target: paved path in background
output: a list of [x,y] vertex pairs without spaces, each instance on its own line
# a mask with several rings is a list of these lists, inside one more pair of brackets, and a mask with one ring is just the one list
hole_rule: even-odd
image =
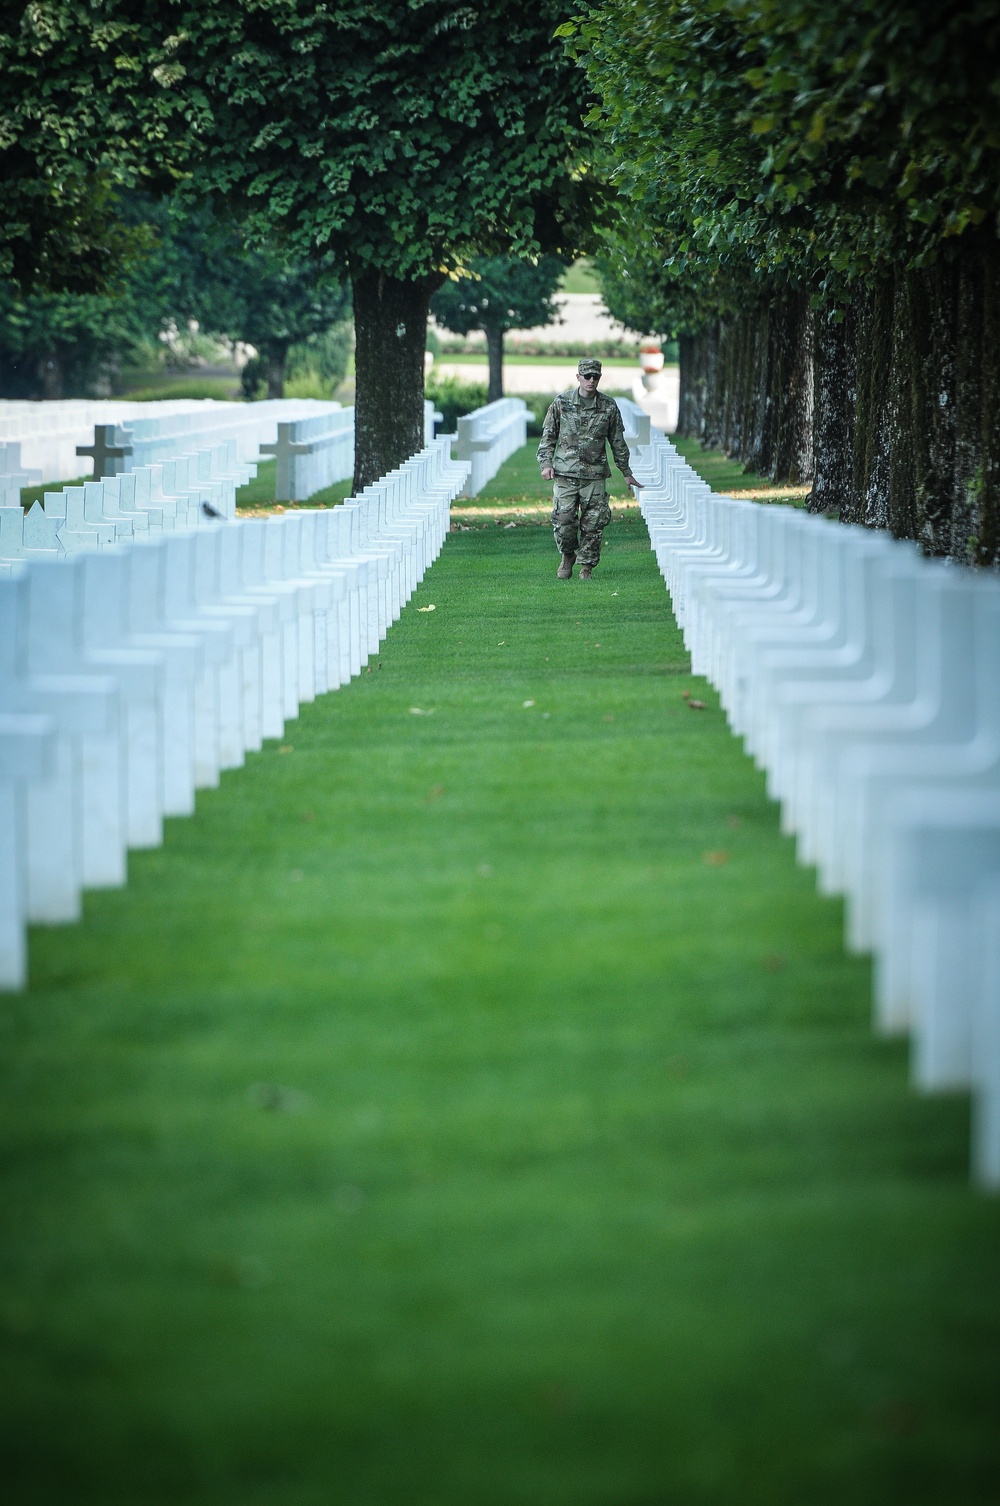
[[[560,364],[536,364],[526,365],[504,363],[504,389],[508,396],[522,393],[549,392],[555,394],[573,384],[576,378],[576,360]],[[489,380],[487,363],[455,362],[443,357],[434,363],[433,372],[438,376],[485,384]],[[608,367],[604,370],[603,388],[629,394],[637,369],[630,367]]]

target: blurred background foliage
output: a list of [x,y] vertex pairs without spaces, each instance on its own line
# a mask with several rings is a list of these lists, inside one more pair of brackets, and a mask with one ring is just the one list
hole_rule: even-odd
[[352,346],[349,288],[333,271],[329,257],[302,258],[281,245],[248,247],[237,221],[210,200],[196,205],[136,192],[120,192],[113,205],[129,250],[100,292],[22,292],[12,280],[0,283],[0,397],[26,399],[99,396],[279,396],[287,389],[292,396],[332,397],[348,370]]

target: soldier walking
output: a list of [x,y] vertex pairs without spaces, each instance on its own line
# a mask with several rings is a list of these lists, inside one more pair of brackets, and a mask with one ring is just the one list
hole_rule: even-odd
[[605,448],[609,444],[616,464],[631,487],[642,487],[631,474],[629,450],[624,438],[624,426],[617,403],[598,391],[603,365],[598,359],[584,358],[578,362],[577,386],[559,394],[547,410],[537,457],[543,479],[553,481],[553,529],[561,560],[557,573],[559,579],[571,579],[574,564],[579,561],[579,579],[589,579],[600,558],[603,530],[612,520],[605,482],[611,475]]

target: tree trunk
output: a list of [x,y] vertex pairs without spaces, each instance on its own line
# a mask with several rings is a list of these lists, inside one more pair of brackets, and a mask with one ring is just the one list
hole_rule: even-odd
[[700,438],[704,446],[715,448],[721,443],[719,418],[720,365],[722,338],[722,321],[717,321],[705,331],[703,347],[704,373],[704,400],[702,413]]
[[722,386],[720,408],[720,428],[722,447],[727,456],[732,456],[738,449],[738,382],[739,358],[743,333],[742,320],[738,316],[729,318],[725,326],[725,343],[720,364],[720,373]]
[[783,358],[784,346],[783,330],[784,320],[784,309],[782,300],[775,299],[771,302],[767,324],[767,340],[763,366],[763,388],[760,421],[760,436],[757,469],[762,476],[773,476],[779,438],[780,416],[779,394],[786,375]]
[[760,305],[754,315],[750,363],[747,373],[747,426],[742,458],[745,470],[761,474],[766,417],[769,335],[771,314],[767,305]]
[[816,317],[814,331],[813,485],[808,504],[810,511],[845,519],[851,516],[855,436],[856,378],[855,350],[856,314],[852,303],[843,312],[839,322],[834,322],[835,311],[820,311]]
[[802,290],[785,296],[781,302],[772,398],[775,406],[775,423],[770,475],[775,482],[797,485],[809,479],[812,455],[812,317],[808,291]]
[[888,451],[888,490],[886,519],[889,530],[898,538],[913,539],[916,533],[916,505],[914,469],[912,382],[912,342],[908,319],[905,275],[896,275],[894,279],[892,309],[890,371],[887,387],[887,410],[886,439]]
[[486,335],[489,369],[488,402],[492,403],[504,397],[503,383],[504,332],[502,328],[486,328]]
[[681,334],[678,341],[679,377],[679,403],[677,428],[676,432],[679,437],[692,437],[695,405],[694,385],[696,380],[695,361],[697,337],[686,334]]
[[745,314],[740,321],[741,333],[735,404],[737,419],[737,430],[734,443],[734,458],[745,463],[753,441],[755,402],[755,379],[757,340],[759,325],[759,310],[755,307]]
[[354,488],[356,492],[387,474],[423,447],[424,354],[430,297],[444,279],[440,276],[402,282],[372,268],[352,270],[356,340],[355,457]]
[[977,231],[964,236],[959,244],[957,298],[955,380],[956,420],[954,496],[951,524],[950,554],[953,559],[964,564],[975,564],[978,558],[983,467],[983,330],[985,310],[985,254],[987,237],[992,238],[990,232]]
[[285,372],[289,343],[285,341],[276,341],[268,344],[263,354],[263,362],[267,387],[268,400],[283,399],[284,395],[285,379]]
[[1000,244],[993,234],[984,235],[983,322],[981,354],[981,405],[982,420],[980,462],[978,467],[979,493],[976,532],[975,560],[982,565],[1000,566]]
[[908,327],[912,353],[912,428],[914,448],[915,515],[916,535],[928,555],[948,556],[952,546],[956,424],[955,379],[955,327],[957,315],[957,277],[954,265],[940,262],[932,268],[906,273]]
[[857,339],[856,344],[857,390],[852,495],[848,511],[842,515],[844,521],[876,528],[887,527],[890,472],[889,457],[891,441],[889,392],[892,374],[894,290],[893,278],[883,278],[862,290],[857,304]]

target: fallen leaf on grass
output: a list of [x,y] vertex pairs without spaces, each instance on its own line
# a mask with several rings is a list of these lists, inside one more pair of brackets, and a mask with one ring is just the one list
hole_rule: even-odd
[[572,1412],[577,1407],[577,1395],[569,1385],[556,1381],[539,1387],[537,1393],[537,1406],[545,1412],[558,1416],[563,1416]]
[[260,1261],[252,1257],[240,1257],[236,1258],[220,1258],[210,1263],[209,1274],[214,1283],[220,1286],[256,1290],[267,1286],[272,1279],[268,1268]]
[[307,811],[302,813],[302,820],[305,822],[313,822],[315,819],[315,814],[311,811]]
[[477,873],[480,877],[487,878],[493,876],[493,867],[488,863],[481,863],[477,868]]
[[293,745],[287,744],[281,744],[278,749],[278,754],[286,754],[291,752],[294,750]]
[[729,852],[725,850],[705,851],[702,856],[702,862],[709,866],[724,866],[729,862],[730,858]]
[[707,709],[706,702],[692,698],[688,700],[688,708],[694,710],[700,710]]
[[614,714],[606,714],[603,719],[606,722],[614,722]]
[[435,604],[430,604],[425,607],[419,607],[417,610],[422,613],[433,612],[436,608]]
[[417,707],[410,707],[410,714],[421,716],[434,714],[433,709],[425,709]]
[[425,798],[428,803],[432,802],[440,798],[445,792],[445,787],[442,785],[434,785],[429,791]]
[[505,640],[498,642],[497,647],[500,647],[505,646]]
[[919,1430],[922,1420],[922,1413],[919,1405],[909,1400],[901,1399],[883,1404],[873,1415],[874,1424],[880,1431],[897,1435],[907,1435]]
[[247,1096],[252,1105],[263,1110],[278,1113],[302,1113],[310,1107],[310,1100],[306,1094],[295,1088],[273,1083],[259,1082],[254,1084],[248,1089]]
[[504,525],[504,529],[509,529],[516,528],[517,524],[514,522],[510,522]]
[[343,1183],[334,1188],[332,1195],[334,1202],[339,1212],[347,1214],[353,1214],[358,1212],[364,1204],[366,1196],[363,1190],[355,1185],[347,1183]]
[[534,707],[536,703],[533,699],[528,699],[522,702],[522,707],[525,709],[529,708]]
[[733,814],[731,814],[726,816],[726,821],[732,830],[740,830],[742,823],[742,818]]

